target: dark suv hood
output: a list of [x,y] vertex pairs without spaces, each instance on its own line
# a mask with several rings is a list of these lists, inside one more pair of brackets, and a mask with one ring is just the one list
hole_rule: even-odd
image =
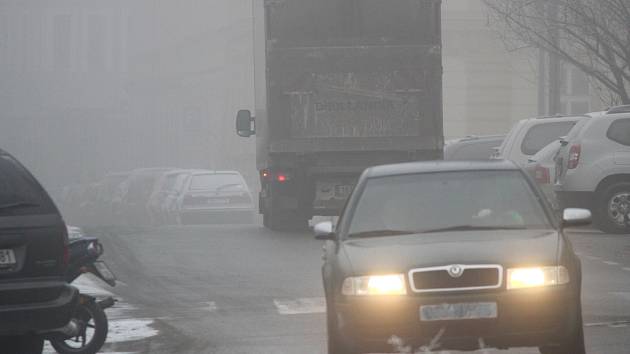
[[404,273],[413,268],[449,265],[454,264],[499,264],[505,267],[551,265],[556,264],[560,236],[555,230],[506,230],[504,231],[464,231],[384,237],[349,240],[343,242],[341,251],[347,255],[355,275],[393,272]]

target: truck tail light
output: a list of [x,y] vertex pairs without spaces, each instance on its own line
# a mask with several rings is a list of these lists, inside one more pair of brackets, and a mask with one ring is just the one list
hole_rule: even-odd
[[572,145],[569,151],[569,156],[567,169],[573,169],[577,168],[578,165],[580,160],[581,152],[581,145],[577,144],[573,145]]
[[283,183],[289,180],[289,179],[288,175],[282,173],[278,173],[276,176],[276,180],[281,183]]
[[535,169],[535,177],[536,181],[540,184],[550,184],[551,180],[550,176],[550,172],[548,168],[538,165],[537,165]]

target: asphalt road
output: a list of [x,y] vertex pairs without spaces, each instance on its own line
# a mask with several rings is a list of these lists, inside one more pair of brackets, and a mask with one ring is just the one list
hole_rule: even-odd
[[[180,353],[255,354],[259,353],[314,354],[325,353],[325,315],[320,273],[322,243],[313,239],[310,234],[275,233],[258,226],[209,226],[168,227],[148,230],[109,230],[99,235],[107,248],[105,257],[123,283],[112,291],[133,309],[125,313],[130,321],[140,321],[148,326],[149,335],[133,337],[133,332],[147,330],[127,326],[121,330],[132,338],[108,344],[104,351],[113,352],[168,354]],[[630,236],[616,236],[581,230],[571,236],[583,262],[584,282],[583,306],[588,354],[628,354],[630,346]],[[526,354],[539,353],[534,349],[519,349],[499,353]],[[478,351],[478,353],[493,353],[497,351]]]

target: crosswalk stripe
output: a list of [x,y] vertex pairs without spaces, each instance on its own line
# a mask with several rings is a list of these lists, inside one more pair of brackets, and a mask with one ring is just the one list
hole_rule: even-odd
[[315,298],[303,298],[292,300],[274,300],[274,303],[279,314],[284,315],[312,314],[326,313],[325,299],[322,297]]

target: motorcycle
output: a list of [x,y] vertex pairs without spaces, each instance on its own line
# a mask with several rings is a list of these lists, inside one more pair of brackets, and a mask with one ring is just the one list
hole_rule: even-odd
[[[100,300],[82,292],[79,296],[79,303],[71,320],[70,324],[74,330],[65,334],[57,334],[48,338],[53,348],[60,354],[96,354],[102,347],[106,340],[108,332],[108,321],[105,310],[115,305],[116,299],[109,297]],[[98,260],[103,253],[103,247],[97,238],[83,236],[81,232],[78,237],[72,237],[69,244],[70,259],[68,270],[66,274],[66,280],[71,283],[83,274],[90,273],[114,288],[116,284],[116,278],[105,262]]]

